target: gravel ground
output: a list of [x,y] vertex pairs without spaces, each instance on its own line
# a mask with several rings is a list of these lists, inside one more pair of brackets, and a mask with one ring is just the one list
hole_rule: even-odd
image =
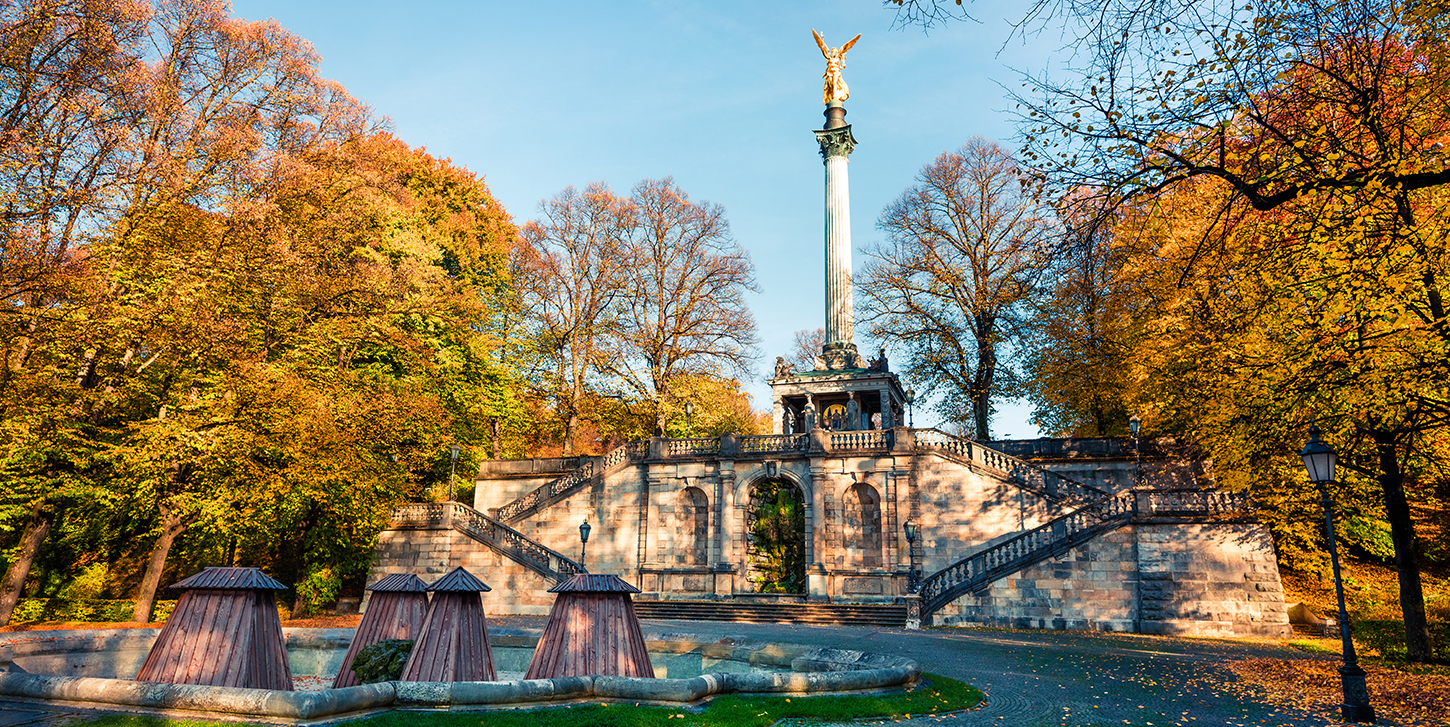
[[[925,671],[943,674],[972,684],[987,693],[987,705],[975,711],[889,722],[910,725],[1006,725],[1026,727],[1109,725],[1225,725],[1230,727],[1264,725],[1336,725],[1328,716],[1293,710],[1280,710],[1268,704],[1259,691],[1240,685],[1224,665],[1231,660],[1259,657],[1304,659],[1307,655],[1277,642],[1210,640],[1083,632],[944,629],[910,632],[901,629],[728,623],[659,620],[643,622],[647,630],[717,636],[736,635],[758,640],[783,641],[904,655],[919,661]],[[52,713],[13,723],[0,718],[0,726],[19,724],[55,727],[76,717]],[[490,618],[491,625],[516,627],[542,627],[543,617]]]

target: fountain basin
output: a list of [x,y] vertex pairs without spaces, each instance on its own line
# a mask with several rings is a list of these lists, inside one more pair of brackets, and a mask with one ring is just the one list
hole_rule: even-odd
[[[539,636],[538,629],[491,629],[491,634],[500,680],[491,682],[394,682],[312,691],[286,691],[132,682],[159,629],[0,633],[0,697],[64,702],[76,706],[190,715],[216,713],[264,719],[309,720],[369,710],[406,709],[479,709],[542,706],[586,700],[613,700],[675,704],[694,702],[724,693],[792,694],[845,693],[893,689],[916,682],[921,672],[913,660],[880,654],[780,643],[657,632],[645,634],[657,679],[593,676],[530,680],[508,677],[522,676]],[[352,629],[286,629],[288,660],[296,679],[329,686],[351,639]]]

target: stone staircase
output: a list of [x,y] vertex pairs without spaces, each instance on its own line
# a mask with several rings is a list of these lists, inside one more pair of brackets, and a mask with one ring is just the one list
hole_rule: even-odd
[[418,528],[452,528],[487,546],[496,552],[556,582],[561,582],[578,573],[588,572],[584,566],[553,550],[532,540],[503,523],[461,503],[445,502],[441,503],[413,503],[394,508],[390,514],[389,527],[397,529]]
[[1175,522],[1238,518],[1246,514],[1250,506],[1248,496],[1237,493],[1195,490],[1134,490],[1122,494],[1102,497],[1080,508],[967,557],[924,578],[918,589],[923,620],[961,596],[986,591],[994,582],[1047,560],[1058,557],[1104,533],[1135,521]]
[[643,619],[660,619],[757,623],[788,623],[799,624],[903,627],[907,615],[905,606],[891,605],[864,605],[813,603],[750,602],[730,599],[718,601],[691,601],[673,600],[663,601],[637,600],[634,604],[637,615]]

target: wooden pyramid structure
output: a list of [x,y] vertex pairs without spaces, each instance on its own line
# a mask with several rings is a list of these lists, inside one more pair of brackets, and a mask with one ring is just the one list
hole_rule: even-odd
[[417,639],[422,630],[428,606],[425,583],[415,575],[403,573],[391,573],[367,588],[372,594],[333,684],[334,689],[360,685],[360,681],[351,669],[354,658],[362,648],[380,641],[394,639]]
[[457,567],[426,588],[433,594],[420,635],[415,642],[400,679],[404,681],[439,682],[490,681],[496,680],[481,593],[492,589],[461,567]]
[[614,575],[600,575],[580,573],[548,590],[557,595],[543,634],[536,648],[525,678],[538,679],[590,675],[609,675],[653,678],[654,674],[630,594],[640,591]]
[[229,567],[210,567],[169,587],[183,592],[144,662],[135,680],[142,681],[293,691],[293,685],[274,593],[287,587],[255,568]]

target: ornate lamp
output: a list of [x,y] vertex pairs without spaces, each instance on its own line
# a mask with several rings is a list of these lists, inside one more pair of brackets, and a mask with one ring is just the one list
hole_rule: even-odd
[[1319,427],[1311,425],[1309,429],[1310,440],[1300,453],[1310,480],[1318,487],[1325,516],[1325,529],[1337,596],[1338,616],[1342,647],[1342,665],[1339,669],[1343,698],[1340,710],[1345,722],[1375,723],[1375,714],[1369,700],[1364,670],[1358,665],[1349,618],[1347,613],[1334,527],[1333,507],[1326,486],[1334,481],[1337,454],[1332,446],[1321,440]]
[[1135,456],[1134,487],[1141,485],[1141,452],[1139,444],[1139,436],[1141,425],[1141,419],[1136,413],[1129,418],[1129,428],[1134,442]]
[[694,409],[693,401],[687,401],[685,404],[685,411],[687,418],[687,437],[693,436],[693,427],[692,420]]
[[914,428],[914,417],[912,410],[915,400],[915,393],[913,389],[908,389],[906,392],[906,402],[908,406],[909,419],[908,426],[910,428]]
[[581,555],[580,562],[582,566],[585,559],[585,552],[591,528],[586,518],[579,527],[579,529],[581,540]]
[[456,497],[455,481],[456,479],[456,465],[458,461],[461,449],[458,444],[453,444],[450,448],[451,463],[450,466],[450,479],[449,502],[454,501]]
[[916,593],[917,589],[917,580],[916,557],[914,545],[917,537],[917,525],[909,519],[903,524],[904,533],[908,544],[909,560],[908,585],[908,593]]

